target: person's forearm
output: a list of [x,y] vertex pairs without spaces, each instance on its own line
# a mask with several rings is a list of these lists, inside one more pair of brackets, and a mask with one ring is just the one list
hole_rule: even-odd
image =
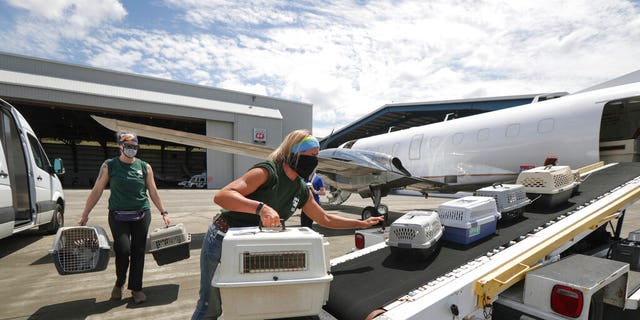
[[82,212],[82,216],[87,218],[89,214],[95,206],[101,197],[102,193],[102,191],[97,189],[92,189],[86,201],[85,206]]
[[214,197],[214,202],[223,208],[227,210],[239,212],[254,213],[256,209],[259,202],[251,199],[247,198],[238,192],[231,190],[220,190]]

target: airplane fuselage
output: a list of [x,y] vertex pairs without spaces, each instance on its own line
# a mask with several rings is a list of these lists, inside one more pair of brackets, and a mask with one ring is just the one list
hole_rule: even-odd
[[441,191],[462,189],[466,186],[485,185],[493,182],[515,180],[522,166],[541,166],[547,157],[558,157],[558,164],[576,168],[591,164],[600,160],[600,142],[631,139],[635,139],[640,126],[640,82],[620,86],[570,95],[555,99],[402,130],[360,139],[349,144],[352,151],[365,150],[388,154],[401,160],[403,166],[414,176],[444,184],[433,188]]

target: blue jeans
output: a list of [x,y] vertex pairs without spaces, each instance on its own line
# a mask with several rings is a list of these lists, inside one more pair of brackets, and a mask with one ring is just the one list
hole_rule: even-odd
[[217,319],[222,313],[221,301],[219,288],[211,286],[213,276],[221,258],[222,246],[222,242],[223,238],[218,234],[218,228],[212,223],[205,234],[201,250],[200,264],[201,274],[199,296],[196,307],[191,319],[193,320],[208,319]]

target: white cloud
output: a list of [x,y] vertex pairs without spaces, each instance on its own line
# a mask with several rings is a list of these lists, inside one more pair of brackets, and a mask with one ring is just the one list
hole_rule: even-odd
[[[181,18],[183,25],[161,29],[159,24],[146,25],[139,21],[124,20],[128,12],[115,0],[89,1],[45,1],[50,10],[44,10],[44,0],[9,0],[11,5],[27,10],[36,20],[32,23],[18,23],[15,39],[5,33],[0,37],[18,52],[28,53],[34,48],[43,54],[65,57],[68,45],[87,55],[83,62],[106,68],[129,71],[246,92],[308,102],[314,104],[314,134],[325,135],[388,103],[410,102],[557,91],[575,91],[640,68],[640,18],[638,6],[623,0],[513,1],[370,1],[365,4],[350,2],[277,1],[166,0],[150,4],[162,4],[171,10],[172,19]],[[131,29],[122,29],[120,22],[125,22]]]

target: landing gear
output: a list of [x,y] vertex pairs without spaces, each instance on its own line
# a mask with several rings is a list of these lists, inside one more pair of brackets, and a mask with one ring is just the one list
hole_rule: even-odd
[[327,198],[328,204],[333,205],[339,205],[346,201],[349,197],[352,194],[349,192],[343,191],[330,186],[329,191],[326,198]]
[[388,207],[385,205],[380,203],[382,195],[382,189],[370,187],[371,195],[373,202],[374,206],[368,206],[363,209],[362,214],[362,220],[366,220],[367,218],[371,217],[384,216],[384,221],[379,225],[384,228],[388,219]]

